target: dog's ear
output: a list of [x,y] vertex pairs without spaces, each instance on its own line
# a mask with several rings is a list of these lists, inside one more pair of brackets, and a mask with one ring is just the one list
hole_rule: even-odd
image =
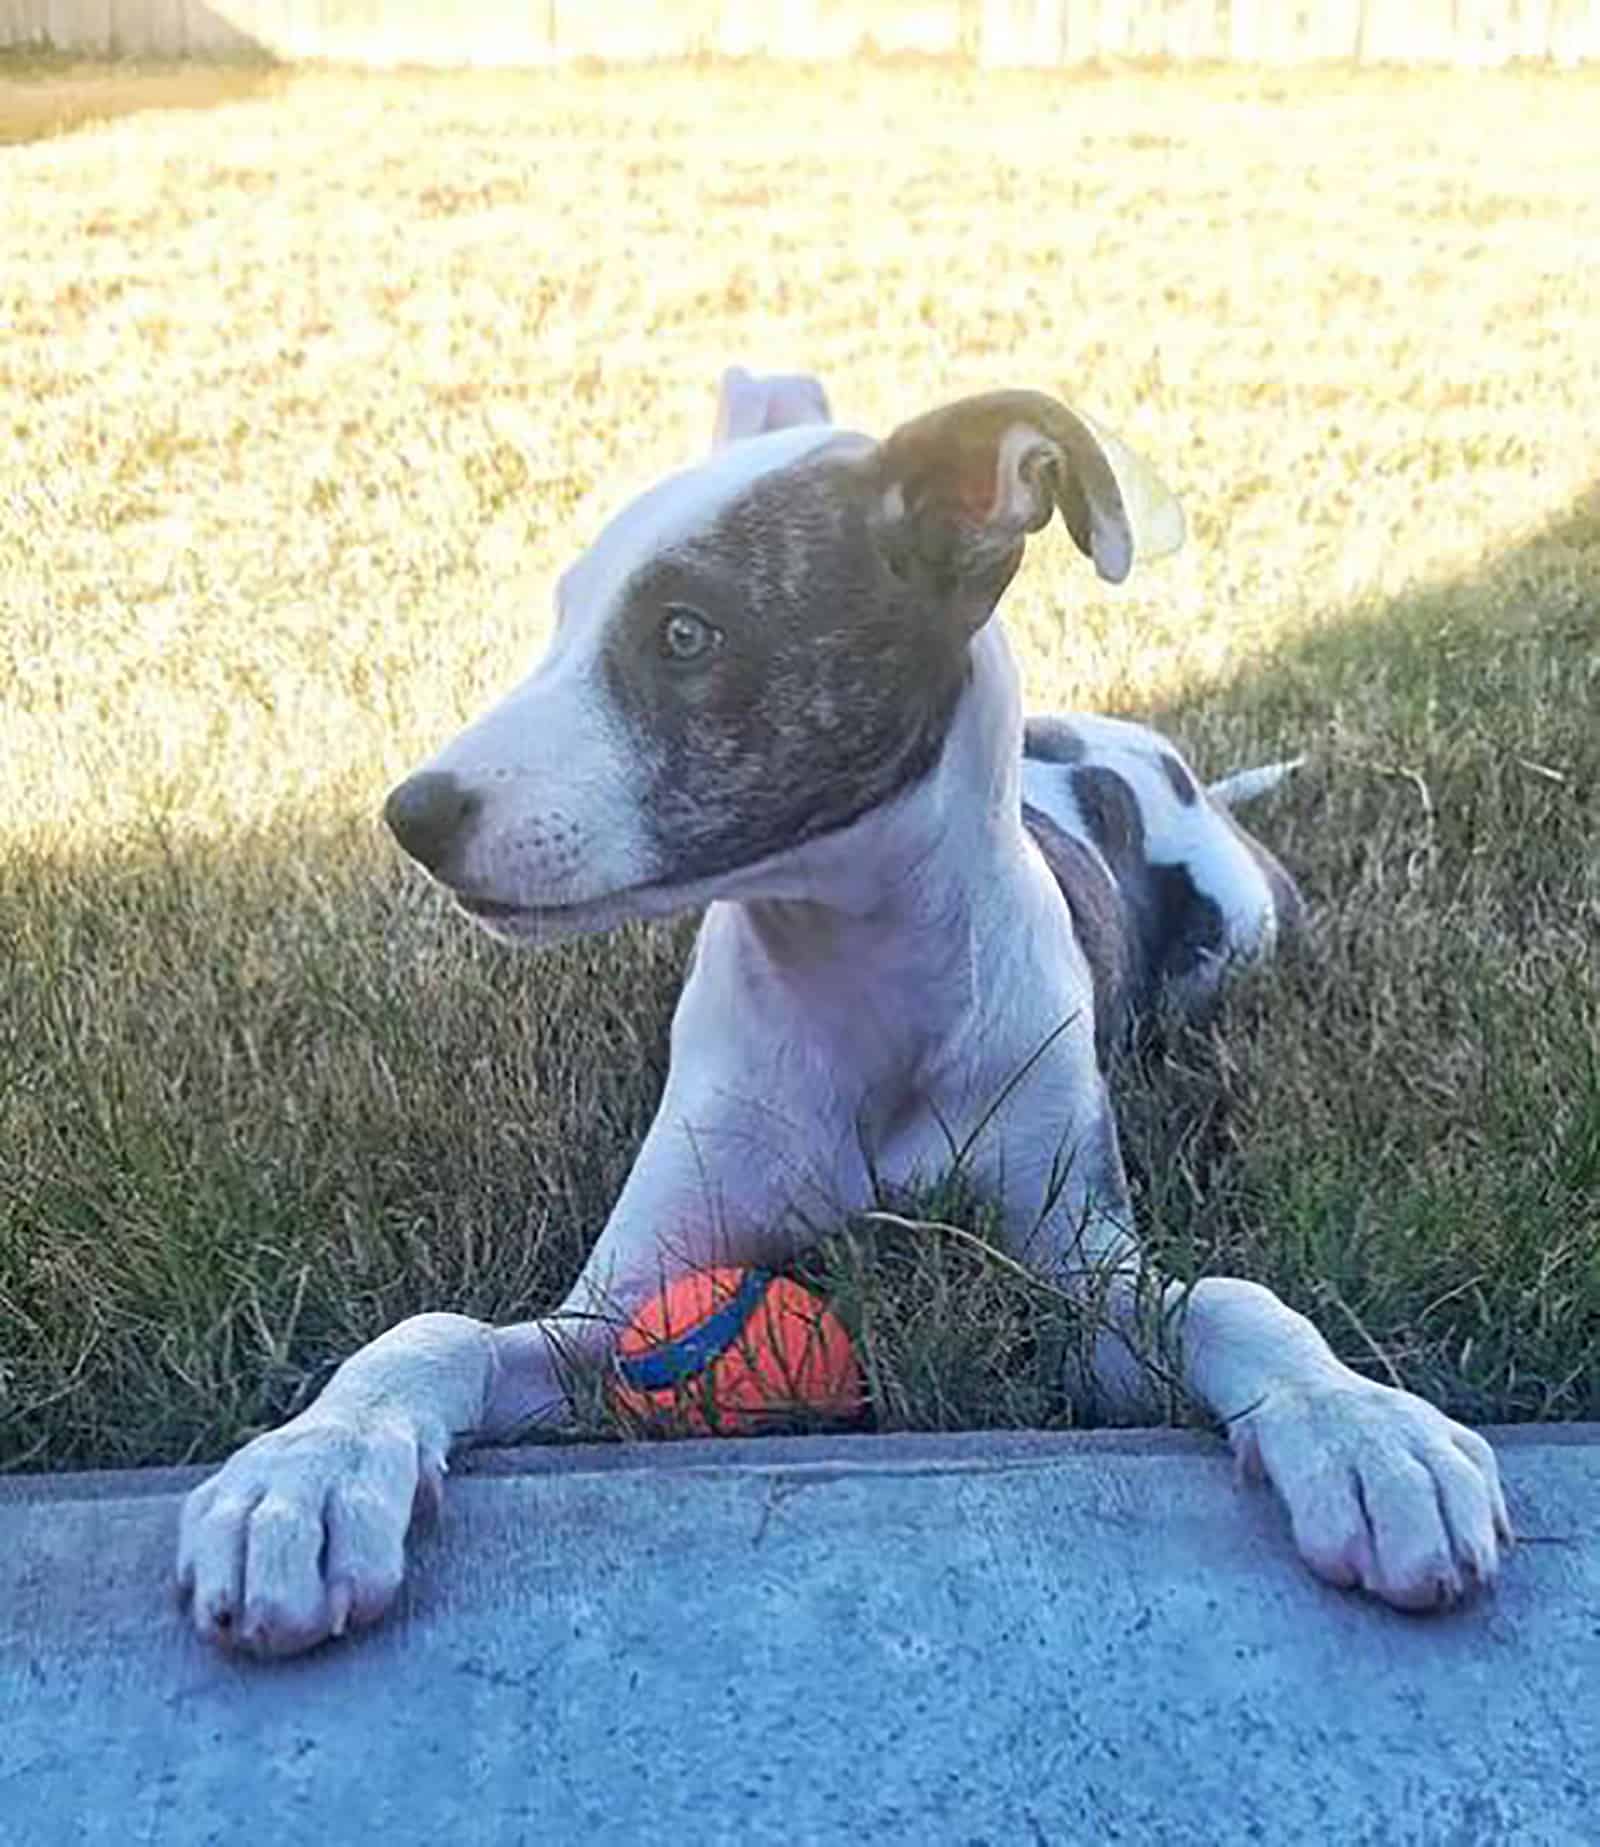
[[932,589],[972,592],[975,622],[986,618],[985,593],[991,607],[1017,567],[1026,535],[1044,528],[1058,508],[1073,539],[1104,580],[1120,584],[1137,560],[1169,554],[1184,542],[1184,521],[1179,503],[1149,467],[1114,437],[1050,396],[1026,391],[1001,391],[968,398],[900,426],[878,450],[875,532],[892,568],[903,578],[925,577]]
[[754,376],[740,366],[730,366],[721,378],[712,447],[719,450],[732,442],[771,431],[803,424],[826,424],[832,421],[827,397],[819,380],[808,374]]

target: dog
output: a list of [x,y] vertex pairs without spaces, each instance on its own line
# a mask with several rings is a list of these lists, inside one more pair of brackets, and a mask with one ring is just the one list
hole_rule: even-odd
[[945,1170],[958,1148],[970,1183],[996,1202],[1011,1252],[1095,1309],[1075,1386],[1109,1419],[1149,1415],[1150,1372],[1134,1351],[1152,1300],[1187,1392],[1224,1426],[1242,1472],[1272,1484],[1312,1571],[1406,1609],[1439,1609],[1493,1582],[1513,1535],[1490,1445],[1418,1398],[1342,1365],[1312,1324],[1255,1282],[1219,1277],[1149,1290],[1137,1243],[1105,1073],[1129,1020],[1161,994],[1204,1006],[1236,965],[1266,956],[1300,914],[1294,881],[1229,811],[1282,771],[1245,772],[1207,789],[1172,744],[1141,726],[1098,718],[1024,718],[1017,670],[996,607],[1034,536],[1060,515],[1076,548],[1112,583],[1183,541],[1182,512],[1152,471],[1110,433],[1051,396],[1011,389],[968,398],[904,423],[882,442],[835,427],[817,382],[731,371],[724,378],[714,451],[626,505],[558,582],[554,636],[533,675],[389,794],[384,815],[397,840],[472,919],[502,941],[534,945],[707,906],[677,1009],[661,1106],[580,1278],[552,1315],[502,1329],[442,1311],[408,1318],[348,1359],[307,1411],[249,1443],[186,1499],[176,1569],[200,1637],[263,1656],[291,1654],[379,1618],[398,1592],[413,1512],[439,1502],[450,1450],[564,1418],[572,1363],[603,1363],[618,1321],[677,1269],[709,1262],[783,1266],[831,1220]]

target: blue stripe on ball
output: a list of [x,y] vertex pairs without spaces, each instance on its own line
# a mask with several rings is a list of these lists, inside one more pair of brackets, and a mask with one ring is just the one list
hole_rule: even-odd
[[753,1268],[727,1302],[692,1330],[678,1338],[663,1342],[638,1357],[618,1357],[616,1364],[621,1379],[628,1387],[649,1393],[678,1386],[722,1354],[740,1334],[772,1281],[772,1272]]

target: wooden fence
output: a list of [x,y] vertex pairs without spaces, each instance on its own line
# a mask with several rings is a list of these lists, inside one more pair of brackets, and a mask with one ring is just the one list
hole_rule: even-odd
[[865,48],[974,58],[987,65],[1061,66],[1103,57],[1279,63],[1325,60],[1489,65],[1523,57],[1567,64],[1600,57],[1600,0],[982,0],[0,0],[0,47],[40,45],[77,53],[185,57],[263,52],[287,60],[318,59],[372,65],[518,65],[585,56],[628,59],[702,53],[833,59]]

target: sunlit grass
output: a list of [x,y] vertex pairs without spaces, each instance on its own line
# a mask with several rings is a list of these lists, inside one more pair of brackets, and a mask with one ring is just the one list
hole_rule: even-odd
[[[1123,1086],[1147,1225],[1177,1262],[1235,1263],[1291,1292],[1357,1364],[1401,1371],[1477,1417],[1600,1411],[1600,1100],[1593,1063],[1600,942],[1596,407],[1600,405],[1600,82],[1587,76],[1016,76],[863,66],[544,73],[522,77],[290,77],[210,109],[139,113],[0,153],[0,1140],[0,1455],[37,1465],[208,1454],[297,1402],[350,1343],[423,1305],[512,1318],[557,1294],[615,1195],[658,1085],[683,928],[524,961],[474,939],[398,864],[372,819],[385,788],[526,665],[548,629],[547,587],[613,497],[705,446],[716,374],[729,359],[818,370],[843,420],[873,431],[965,390],[1015,382],[1063,392],[1143,448],[1186,500],[1190,549],[1117,593],[1098,589],[1063,540],[1038,544],[1007,604],[1034,706],[1099,705],[1171,724],[1207,771],[1310,747],[1314,771],[1259,821],[1319,904],[1315,954],[1245,993],[1221,1037],[1172,1035]],[[998,1318],[967,1330],[959,1379],[882,1335],[880,1413],[891,1423],[1045,1415]],[[825,1255],[864,1326],[921,1331],[971,1254],[923,1258],[895,1243],[882,1265]]]

